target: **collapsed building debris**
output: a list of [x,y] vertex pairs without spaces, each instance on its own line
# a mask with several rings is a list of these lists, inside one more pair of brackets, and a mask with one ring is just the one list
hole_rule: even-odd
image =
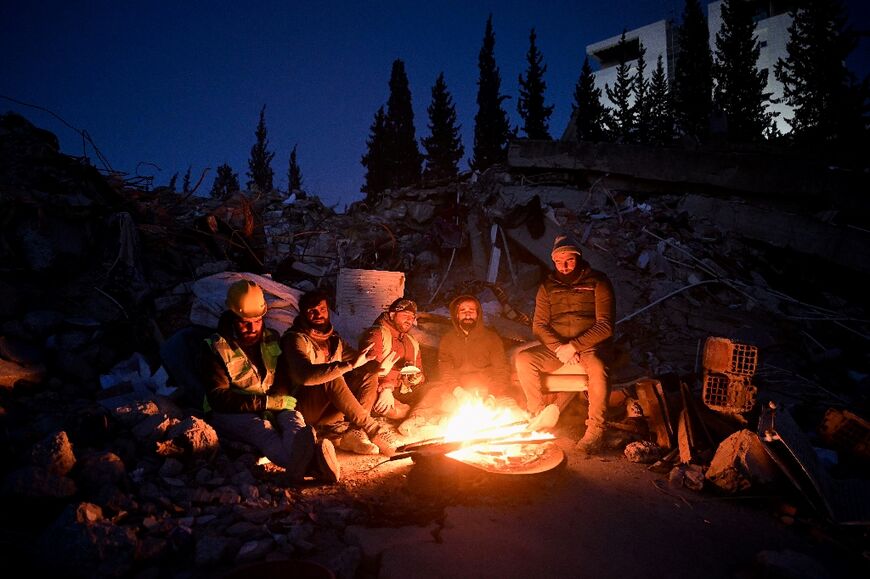
[[[670,484],[701,492],[738,493],[771,485],[772,474],[758,453],[759,445],[815,508],[837,523],[867,524],[866,510],[844,502],[865,490],[867,447],[866,301],[845,284],[827,283],[806,271],[806,258],[717,222],[715,212],[695,213],[682,193],[691,179],[670,188],[662,177],[653,196],[647,183],[632,190],[630,171],[615,179],[601,178],[613,168],[551,165],[570,176],[560,183],[512,165],[436,188],[388,191],[371,203],[357,202],[338,214],[315,197],[288,202],[246,192],[222,201],[109,183],[83,160],[60,155],[55,138],[14,116],[0,117],[0,205],[6,226],[0,233],[0,391],[3,401],[4,504],[11,505],[3,524],[32,519],[35,556],[67,565],[87,565],[103,576],[117,576],[184,558],[190,566],[233,566],[274,556],[303,557],[313,554],[317,521],[329,520],[341,528],[365,519],[364,515],[326,497],[287,487],[273,466],[258,464],[253,449],[220,441],[195,411],[197,396],[184,388],[189,367],[183,353],[214,323],[225,284],[244,272],[263,284],[279,327],[291,323],[300,292],[321,287],[340,294],[338,323],[353,323],[402,293],[416,297],[422,308],[418,330],[430,355],[448,319],[446,305],[459,293],[473,293],[483,304],[485,322],[499,331],[509,349],[534,339],[529,325],[537,284],[549,268],[552,237],[569,230],[583,240],[585,258],[612,278],[618,303],[612,379],[626,386],[611,402],[610,447],[668,477]],[[831,473],[806,438],[821,426],[822,442],[850,457]],[[812,251],[819,276],[843,275],[856,262]],[[350,578],[360,558],[354,546],[341,542],[329,563]],[[368,302],[354,293],[365,280],[377,287]],[[772,400],[796,411],[770,414]],[[534,168],[547,167],[548,156],[534,161]],[[855,256],[869,245],[855,240]],[[341,332],[355,339],[355,325]],[[59,541],[70,547],[52,554]]]

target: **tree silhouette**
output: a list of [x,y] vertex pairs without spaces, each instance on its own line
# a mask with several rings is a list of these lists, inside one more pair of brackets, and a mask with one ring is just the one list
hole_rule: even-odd
[[610,131],[619,142],[632,142],[633,138],[635,110],[632,102],[633,80],[629,73],[630,68],[627,62],[627,45],[624,30],[617,46],[619,57],[616,80],[613,88],[606,84],[605,91],[609,99],[614,106],[609,118],[611,124]]
[[656,66],[650,81],[648,98],[649,110],[648,141],[653,144],[666,144],[673,140],[674,132],[674,118],[670,92],[664,67],[662,56],[658,55]]
[[633,82],[634,107],[634,120],[635,128],[633,141],[644,144],[649,143],[650,104],[648,98],[649,86],[649,80],[645,78],[646,74],[646,60],[645,62],[646,49],[643,44],[639,40],[638,45],[639,50]]
[[527,137],[531,139],[551,139],[548,127],[549,118],[553,111],[553,106],[545,106],[545,97],[546,83],[543,78],[547,68],[543,61],[543,57],[536,45],[536,30],[532,27],[529,37],[529,47],[526,57],[528,66],[524,77],[519,75],[519,87],[518,112],[524,123],[523,129]]
[[288,196],[294,193],[296,194],[297,199],[304,199],[306,196],[302,188],[303,179],[300,167],[297,160],[297,145],[294,145],[289,157],[288,176]]
[[709,132],[713,93],[712,62],[707,21],[698,0],[686,0],[682,17],[682,22],[676,33],[680,50],[675,67],[673,97],[674,116],[680,132],[702,141],[708,137]]
[[504,163],[507,157],[507,145],[510,132],[508,116],[502,105],[502,101],[509,97],[500,95],[500,74],[494,58],[495,37],[492,24],[492,14],[487,19],[483,41],[478,60],[479,73],[477,99],[478,110],[475,116],[473,157],[470,163],[471,169],[483,171],[495,164]]
[[386,114],[382,105],[377,111],[373,122],[370,128],[370,133],[367,139],[367,151],[362,159],[362,165],[366,167],[365,182],[360,191],[367,193],[366,200],[370,203],[376,203],[380,198],[380,194],[388,188],[387,166],[386,162],[387,132]]
[[574,119],[575,135],[577,141],[601,141],[606,139],[607,110],[601,102],[601,89],[595,86],[595,79],[587,56],[584,60],[578,80],[575,86],[572,118]]
[[807,0],[801,9],[791,12],[792,22],[786,47],[787,57],[778,61],[775,66],[775,76],[784,86],[783,98],[794,110],[793,118],[789,119],[795,140],[806,142],[853,142],[861,136],[866,137],[866,123],[863,117],[862,103],[867,102],[867,80],[861,85],[857,84],[855,77],[846,67],[845,61],[858,42],[852,30],[846,30],[842,5],[837,0]]
[[189,166],[183,178],[182,191],[184,193],[190,193],[191,181],[191,166]]
[[271,167],[271,162],[274,156],[274,152],[268,151],[268,147],[267,130],[265,122],[265,115],[266,105],[264,104],[260,112],[258,125],[255,132],[256,140],[250,151],[250,157],[248,161],[249,170],[247,174],[249,178],[247,185],[249,189],[266,193],[271,191],[273,187],[273,171]]
[[217,173],[209,195],[213,198],[224,200],[231,196],[234,193],[240,191],[240,186],[238,177],[226,162],[217,168]]
[[393,62],[389,84],[390,90],[386,113],[387,155],[387,176],[392,188],[416,185],[420,180],[422,165],[422,157],[416,140],[411,92],[403,61],[398,59]]
[[765,93],[767,71],[757,69],[760,47],[754,36],[754,7],[752,3],[741,0],[724,0],[721,6],[722,26],[715,39],[716,50],[712,73],[715,81],[714,100],[726,115],[728,136],[731,141],[748,142],[761,140],[764,133],[771,125],[772,115],[765,110],[770,95]]
[[429,120],[428,127],[431,135],[422,139],[422,143],[426,151],[425,157],[426,163],[423,175],[426,179],[433,180],[448,178],[454,178],[459,174],[458,163],[464,153],[464,148],[461,141],[460,130],[461,126],[457,124],[457,117],[452,97],[448,91],[442,71],[436,79],[431,91],[431,102],[427,109]]

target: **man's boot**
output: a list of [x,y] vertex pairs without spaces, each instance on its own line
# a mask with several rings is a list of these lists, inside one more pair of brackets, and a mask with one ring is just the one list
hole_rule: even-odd
[[603,447],[605,429],[603,425],[598,423],[589,423],[583,436],[577,443],[576,448],[587,455],[594,455],[601,451]]

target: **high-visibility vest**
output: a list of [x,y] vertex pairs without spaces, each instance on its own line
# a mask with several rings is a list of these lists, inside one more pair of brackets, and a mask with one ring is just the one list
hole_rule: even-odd
[[215,334],[206,340],[214,353],[218,354],[224,363],[233,387],[244,394],[259,395],[266,394],[273,383],[278,359],[281,351],[277,336],[273,334],[271,330],[265,330],[266,334],[260,344],[260,351],[266,370],[266,375],[261,377],[256,367],[249,359],[241,348],[231,348],[228,342],[219,334]]
[[[384,356],[388,355],[392,350],[392,334],[389,328],[383,324],[379,324],[378,326],[381,332],[382,340],[382,352]],[[409,339],[413,349],[413,357],[409,360],[406,355],[406,361],[412,364],[416,364],[417,359],[420,349],[419,342],[409,333],[404,335]],[[389,373],[381,370],[378,375],[382,377],[387,375]]]

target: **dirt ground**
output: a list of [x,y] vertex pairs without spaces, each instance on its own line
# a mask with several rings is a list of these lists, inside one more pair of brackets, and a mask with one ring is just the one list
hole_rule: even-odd
[[316,541],[323,564],[328,563],[329,541],[360,543],[363,557],[355,576],[362,579],[404,577],[558,577],[635,578],[690,577],[747,579],[765,577],[847,578],[868,576],[867,540],[862,529],[835,528],[822,522],[783,479],[773,488],[728,497],[707,489],[696,491],[669,485],[667,472],[653,472],[646,464],[632,463],[623,456],[619,436],[610,435],[612,447],[599,456],[587,457],[573,449],[582,427],[582,413],[568,412],[556,430],[556,443],[566,458],[557,468],[535,475],[500,475],[487,473],[447,458],[387,461],[381,456],[365,457],[339,452],[343,478],[337,486],[309,488],[306,493],[335,508],[343,504],[359,514],[333,537],[321,529]]

